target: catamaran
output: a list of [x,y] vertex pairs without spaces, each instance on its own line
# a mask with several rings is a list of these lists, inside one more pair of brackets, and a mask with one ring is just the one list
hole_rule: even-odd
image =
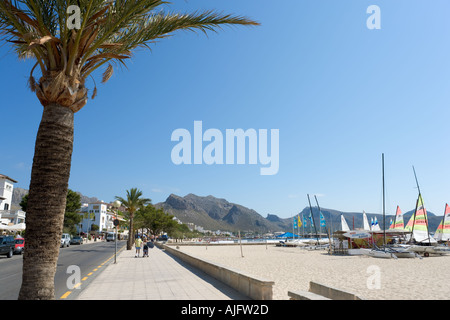
[[444,254],[450,254],[450,248],[442,246],[437,246],[437,240],[430,236],[429,232],[427,214],[423,201],[414,167],[413,168],[419,193],[418,198],[416,204],[416,209],[414,215],[410,219],[405,229],[411,232],[409,238],[410,242],[414,242],[415,244],[406,249],[411,252],[422,253],[426,257],[428,257],[430,253],[443,255]]
[[443,219],[439,225],[434,235],[434,237],[437,241],[441,242],[448,241],[450,240],[450,207],[447,203],[445,206],[444,216]]

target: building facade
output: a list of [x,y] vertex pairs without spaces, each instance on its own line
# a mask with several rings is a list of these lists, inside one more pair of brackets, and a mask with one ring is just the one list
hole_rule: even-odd
[[[114,231],[114,224],[115,214],[111,210],[111,204],[100,201],[92,203],[83,204],[81,208],[80,213],[83,217],[83,218],[80,224],[77,228],[77,232],[89,233],[92,229],[92,225],[98,225],[98,232],[110,232]],[[123,225],[123,218],[119,217],[120,222],[121,220],[121,225]]]
[[5,175],[0,174],[0,225],[6,226],[10,226],[14,225],[23,224],[23,226],[19,229],[24,229],[25,218],[26,214],[23,210],[12,210],[11,203],[12,205],[12,198],[14,185],[17,181]]

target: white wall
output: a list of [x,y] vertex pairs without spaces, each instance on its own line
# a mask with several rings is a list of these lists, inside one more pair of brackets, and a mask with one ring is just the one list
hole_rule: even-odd
[[[11,210],[11,206],[13,189],[13,183],[6,179],[0,179],[0,196],[7,199],[3,200],[0,200],[0,210]],[[7,208],[5,208],[5,204],[7,204]]]

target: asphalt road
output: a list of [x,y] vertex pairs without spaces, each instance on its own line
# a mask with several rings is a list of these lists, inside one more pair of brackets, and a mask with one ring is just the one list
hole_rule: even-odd
[[[114,255],[115,247],[114,242],[108,242],[101,241],[80,245],[72,245],[66,249],[61,247],[57,265],[57,270],[55,276],[55,298],[69,300],[74,299],[108,264],[114,262]],[[6,258],[6,256],[0,256],[0,300],[17,300],[22,280],[22,268],[23,256],[19,255],[15,255],[11,258]],[[127,241],[118,241],[118,253],[125,245]]]

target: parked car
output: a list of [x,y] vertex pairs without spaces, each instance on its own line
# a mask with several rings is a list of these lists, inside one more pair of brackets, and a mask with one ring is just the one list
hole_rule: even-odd
[[168,241],[169,239],[169,238],[166,234],[164,235],[159,236],[156,240],[159,241]]
[[14,240],[15,244],[14,253],[17,254],[23,254],[24,250],[25,240],[24,238],[17,238],[15,239]]
[[107,242],[111,241],[115,241],[116,236],[115,233],[111,232],[109,232],[106,236],[106,240]]
[[0,255],[5,255],[9,258],[11,258],[13,256],[15,245],[13,236],[9,236],[1,235],[0,238]]
[[70,239],[70,235],[66,233],[63,233],[61,239],[61,247],[69,247],[71,238]]
[[79,236],[75,236],[70,240],[70,244],[79,244],[79,245],[83,244],[83,239]]

